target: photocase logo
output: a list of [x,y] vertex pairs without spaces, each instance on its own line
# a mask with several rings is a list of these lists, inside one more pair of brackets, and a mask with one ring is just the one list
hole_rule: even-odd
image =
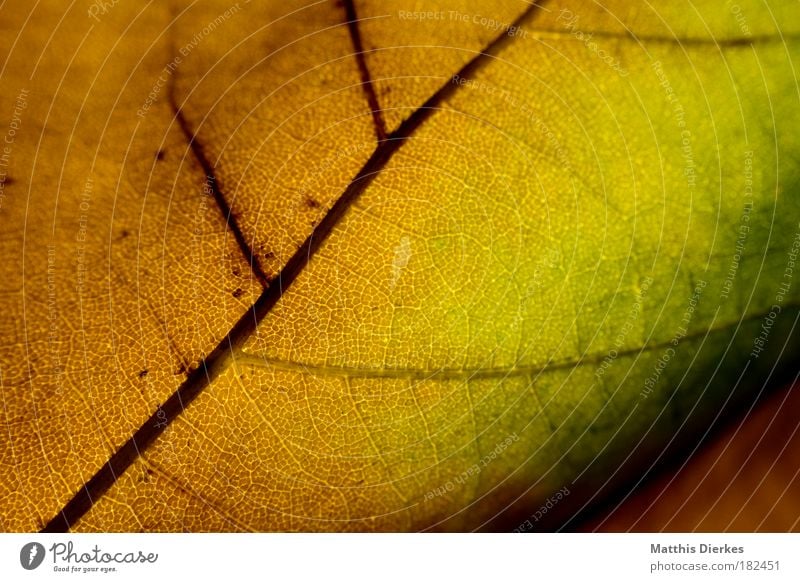
[[37,542],[30,542],[23,546],[20,552],[20,562],[23,568],[27,570],[33,570],[40,566],[45,557],[45,549],[43,545]]

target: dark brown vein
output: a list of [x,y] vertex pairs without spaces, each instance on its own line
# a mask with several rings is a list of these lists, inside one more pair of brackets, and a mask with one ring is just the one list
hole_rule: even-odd
[[[393,132],[380,142],[372,155],[314,230],[288,261],[272,284],[265,289],[253,305],[233,326],[229,332],[177,389],[110,458],[46,525],[41,532],[65,532],[92,507],[95,501],[107,491],[121,474],[146,450],[205,388],[227,368],[230,353],[241,347],[306,266],[349,208],[376,177],[405,142],[460,86],[449,79],[418,110],[416,110]],[[458,78],[469,78],[501,49],[514,38],[503,33],[478,54],[457,73]],[[518,26],[538,12],[545,0],[530,6],[513,24]],[[245,244],[243,251],[250,252]],[[197,143],[193,135],[191,143]]]
[[170,86],[169,101],[177,121],[189,145],[194,156],[200,165],[205,176],[206,185],[222,214],[242,253],[248,262],[252,273],[264,289],[269,286],[269,279],[263,270],[259,260],[252,249],[234,216],[230,205],[220,189],[213,165],[208,158],[178,103],[175,95],[173,82]]
[[387,131],[386,126],[368,66],[366,62],[361,35],[359,30],[357,13],[355,7],[354,0],[344,0],[344,6],[346,14],[348,28],[362,82],[362,87],[372,114],[373,122],[377,139],[379,143],[383,141],[387,138]]

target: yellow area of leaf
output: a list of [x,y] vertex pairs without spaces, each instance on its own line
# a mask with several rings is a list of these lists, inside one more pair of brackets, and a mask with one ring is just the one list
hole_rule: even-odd
[[518,32],[512,25],[532,5],[525,1],[495,2],[478,6],[468,0],[435,0],[422,3],[402,0],[389,0],[384,2],[358,2],[359,25],[364,41],[365,58],[372,77],[388,129],[392,131],[418,108],[456,72],[469,62],[497,37],[504,33],[513,35]]

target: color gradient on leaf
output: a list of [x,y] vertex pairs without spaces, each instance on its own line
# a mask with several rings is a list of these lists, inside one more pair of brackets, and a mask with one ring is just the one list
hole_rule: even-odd
[[[36,528],[29,500],[36,479],[59,479],[50,502],[36,503],[38,519],[49,519],[118,446],[178,387],[164,354],[176,353],[193,367],[211,352],[213,373],[199,385],[197,398],[132,463],[74,526],[75,531],[383,530],[487,528],[507,506],[536,507],[562,486],[574,488],[569,507],[575,512],[622,481],[650,470],[667,446],[701,436],[720,411],[750,398],[796,347],[797,287],[787,274],[800,223],[797,161],[796,7],[778,1],[770,12],[755,2],[740,2],[748,27],[710,1],[655,9],[614,2],[496,3],[476,12],[463,2],[395,3],[244,5],[216,25],[226,31],[196,35],[231,7],[220,1],[179,10],[157,57],[139,38],[113,59],[148,55],[140,84],[112,77],[105,102],[74,81],[78,98],[107,104],[123,157],[109,146],[100,150],[111,207],[138,217],[145,192],[191,210],[206,180],[196,156],[207,160],[230,216],[208,209],[202,247],[226,262],[202,261],[193,280],[175,223],[141,216],[138,253],[122,250],[99,285],[128,315],[161,298],[159,305],[109,351],[116,363],[91,362],[92,369],[136,379],[140,345],[166,361],[148,367],[149,396],[135,406],[107,391],[77,405],[80,395],[56,395],[52,405],[81,413],[55,433],[32,419],[29,440],[12,433],[2,462],[21,474],[3,512],[10,530]],[[23,462],[37,439],[74,439],[81,434],[80,470],[59,471],[46,446],[45,467]],[[165,54],[183,56],[158,104],[138,122],[134,109]],[[138,132],[148,131],[174,139],[175,165],[162,170]],[[129,286],[155,243],[161,252],[151,259],[169,277]],[[137,17],[120,6],[96,31],[118,30]],[[36,410],[22,389],[5,396],[22,416]],[[52,171],[29,169],[36,180],[62,183],[59,160]],[[386,122],[387,140],[376,141],[374,100]],[[249,277],[250,261],[258,263],[268,279],[266,291]],[[82,353],[102,353],[103,340],[84,336]],[[363,55],[356,59],[351,17],[355,10]],[[97,128],[76,115],[76,126],[97,142]],[[752,351],[767,321],[771,322],[763,353]],[[8,360],[31,361],[21,340]],[[97,447],[98,426],[115,436]],[[198,330],[199,341],[187,342],[185,329]],[[38,385],[21,373],[18,386]],[[239,246],[227,228],[240,230]],[[89,367],[76,363],[76,378]]]

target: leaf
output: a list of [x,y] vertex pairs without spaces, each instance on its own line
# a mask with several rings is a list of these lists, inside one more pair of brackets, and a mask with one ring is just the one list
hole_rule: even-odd
[[620,483],[646,474],[674,447],[700,438],[725,414],[753,398],[796,347],[797,289],[792,280],[798,228],[797,161],[796,6],[740,1],[743,20],[708,0],[656,10],[617,2],[501,3],[479,15],[467,2],[434,2],[423,16],[405,2],[187,4],[73,9],[63,18],[23,6],[9,11],[4,76],[3,111],[14,111],[16,87],[27,89],[0,210],[15,227],[0,239],[6,258],[0,298],[9,314],[0,360],[7,436],[0,445],[3,529],[146,530],[392,530],[494,528],[508,506],[533,511],[566,487],[561,506],[573,514]]

